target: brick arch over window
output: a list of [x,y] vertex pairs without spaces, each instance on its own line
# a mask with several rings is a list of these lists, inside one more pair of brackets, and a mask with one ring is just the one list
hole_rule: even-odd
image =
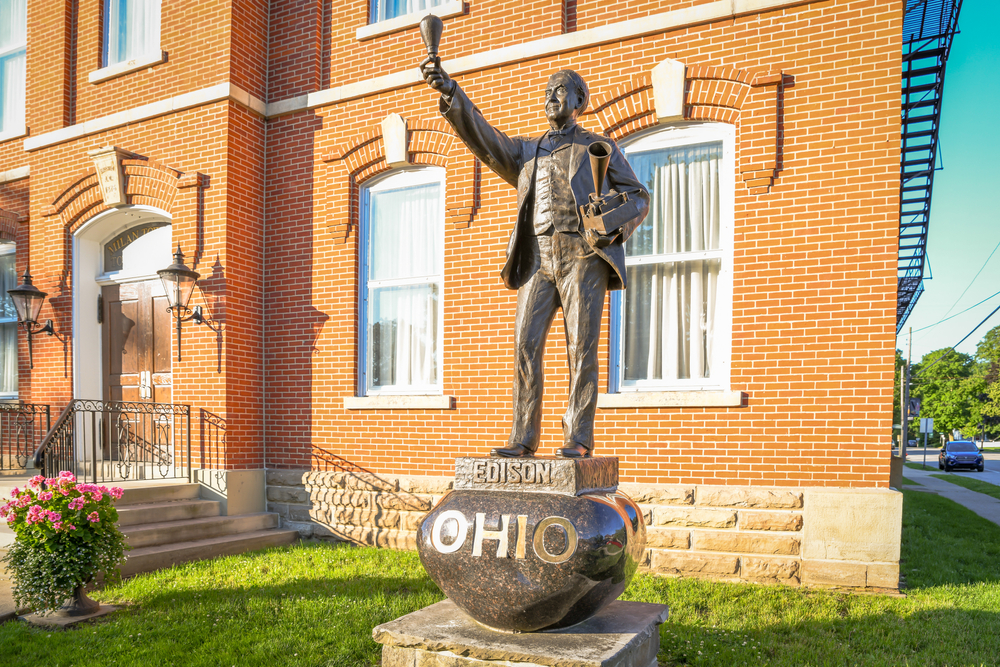
[[19,221],[19,217],[15,212],[0,209],[0,241],[5,242],[15,241],[17,230],[17,224]]
[[[696,65],[685,67],[682,120],[699,120],[729,123],[739,125],[740,173],[751,195],[767,193],[780,169],[781,141],[779,112],[781,107],[784,76],[781,72],[752,69],[738,69],[730,66],[712,67]],[[657,125],[662,121],[657,113],[653,78],[650,73],[637,75],[595,95],[587,115],[596,116],[604,134],[617,141],[634,133]]]
[[[197,172],[184,173],[155,161],[136,156],[121,159],[125,200],[126,205],[142,205],[158,208],[171,214],[175,240],[178,236],[178,224],[193,235],[197,220],[186,220],[198,208],[186,200],[182,203],[177,193],[183,189],[201,187],[206,179]],[[65,230],[62,263],[64,275],[68,275],[72,240],[73,234],[84,224],[96,215],[113,208],[106,205],[99,184],[96,170],[91,168],[73,178],[51,199],[52,203],[43,207],[42,215],[48,217],[59,216]]]
[[[479,166],[476,159],[458,142],[447,123],[439,119],[416,119],[407,121],[406,164],[442,167],[446,169],[446,191],[445,195],[446,221],[458,228],[469,228],[478,204],[478,176]],[[400,165],[388,163],[381,125],[341,143],[321,159],[331,165],[327,182],[328,201],[327,214],[328,226],[336,243],[345,243],[359,219],[359,187],[369,179]]]

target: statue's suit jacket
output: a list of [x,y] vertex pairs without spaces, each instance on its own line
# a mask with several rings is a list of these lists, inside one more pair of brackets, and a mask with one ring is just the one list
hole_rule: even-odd
[[[523,260],[524,240],[533,234],[535,169],[539,146],[545,135],[535,138],[512,138],[491,126],[456,83],[450,105],[443,95],[440,101],[441,112],[472,152],[485,164],[518,191],[517,218],[509,240],[501,276],[507,289],[516,289],[527,281],[529,266]],[[609,279],[608,290],[624,289],[626,281],[624,243],[645,217],[649,206],[649,195],[613,141],[577,126],[567,137],[572,141],[569,178],[576,203],[576,214],[579,219],[579,207],[589,201],[589,195],[593,190],[593,178],[587,147],[598,140],[610,143],[613,148],[606,179],[613,190],[628,194],[628,202],[604,216],[610,227],[620,223],[620,235],[607,248],[593,248],[614,270]]]

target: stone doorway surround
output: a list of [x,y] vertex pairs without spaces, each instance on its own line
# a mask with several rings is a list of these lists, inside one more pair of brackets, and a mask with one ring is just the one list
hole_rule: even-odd
[[[73,234],[72,243],[73,307],[73,358],[74,397],[99,398],[104,396],[103,378],[102,326],[97,317],[99,297],[103,286],[155,280],[154,287],[162,296],[162,287],[154,270],[170,265],[171,233],[170,214],[154,207],[138,205],[121,207],[100,213],[85,223]],[[121,250],[122,265],[118,267],[104,267],[105,244],[131,229],[141,230],[153,224],[163,225],[139,236]]]

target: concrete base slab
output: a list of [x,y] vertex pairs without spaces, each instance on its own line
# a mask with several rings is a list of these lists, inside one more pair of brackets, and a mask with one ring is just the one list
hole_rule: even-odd
[[661,605],[617,600],[593,617],[573,627],[543,632],[511,634],[491,630],[477,624],[448,599],[372,629],[373,638],[383,645],[382,667],[656,667],[656,656],[659,646],[659,625],[667,620],[668,607]]
[[19,617],[23,620],[34,625],[63,629],[110,613],[119,609],[119,607],[108,605],[101,605],[96,612],[82,616],[64,616],[52,615],[44,616],[37,614],[32,614]]

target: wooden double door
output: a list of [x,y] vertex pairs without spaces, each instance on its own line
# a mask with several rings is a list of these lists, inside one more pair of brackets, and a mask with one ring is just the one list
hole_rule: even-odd
[[122,401],[172,403],[172,326],[172,319],[167,310],[167,300],[157,279],[151,281],[110,285],[102,288],[102,316],[103,374],[104,400],[109,401]]

